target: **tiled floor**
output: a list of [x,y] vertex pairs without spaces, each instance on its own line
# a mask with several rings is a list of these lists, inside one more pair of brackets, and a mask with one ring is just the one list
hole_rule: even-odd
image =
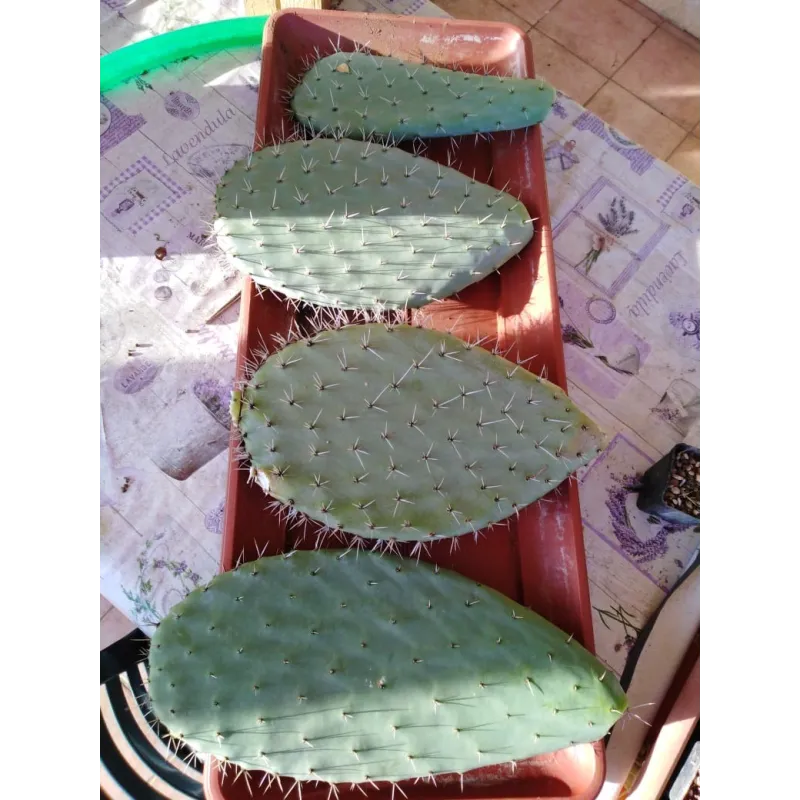
[[133,623],[104,597],[100,594],[100,648],[101,650],[126,635],[136,627]]
[[696,183],[700,183],[700,41],[675,27],[636,0],[433,0],[441,7],[458,18],[486,19],[513,23],[527,32],[532,42],[537,73],[659,158],[666,161]]

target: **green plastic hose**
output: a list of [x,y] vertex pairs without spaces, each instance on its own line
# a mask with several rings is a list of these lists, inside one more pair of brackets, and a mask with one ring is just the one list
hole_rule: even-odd
[[261,44],[264,28],[269,16],[247,16],[200,24],[169,32],[138,42],[102,56],[100,60],[100,91],[104,92],[115,87],[125,80],[140,75],[144,72],[184,58],[240,47],[257,46]]

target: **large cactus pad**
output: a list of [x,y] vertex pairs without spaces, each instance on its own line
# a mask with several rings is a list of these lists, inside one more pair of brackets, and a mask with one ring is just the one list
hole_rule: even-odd
[[521,250],[534,234],[527,210],[517,199],[427,159],[387,146],[318,139],[294,142],[262,150],[234,164],[217,187],[215,232],[220,247],[242,271],[250,273],[256,282],[287,296],[320,305],[354,308],[377,306],[389,308],[414,308],[455,293],[488,275]]
[[523,79],[469,73],[428,65],[405,63],[397,58],[339,52],[319,60],[304,76],[293,92],[292,107],[297,119],[314,130],[341,132],[352,138],[363,138],[368,135],[392,136],[397,141],[413,137],[433,138],[519,129],[539,123],[546,117],[555,100],[555,89],[541,79]]
[[255,372],[234,400],[234,414],[252,469],[260,484],[277,500],[327,526],[373,539],[430,540],[476,531],[501,520],[553,490],[576,469],[592,460],[604,443],[599,429],[559,387],[488,351],[441,332],[408,326],[351,325],[293,343],[270,356]]
[[615,677],[570,636],[536,614],[484,586],[431,565],[345,551],[313,551],[260,559],[218,576],[174,607],[153,635],[150,654],[150,691],[154,712],[173,734],[197,750],[248,769],[266,770],[282,776],[335,783],[399,780],[441,773],[461,773],[478,767],[513,761],[602,738],[626,708],[627,701]]

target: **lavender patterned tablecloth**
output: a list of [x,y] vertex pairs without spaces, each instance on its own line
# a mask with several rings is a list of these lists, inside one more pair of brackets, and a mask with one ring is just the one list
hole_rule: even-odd
[[[215,574],[219,559],[227,461],[227,407],[234,367],[238,319],[236,304],[207,323],[239,290],[239,277],[225,268],[205,245],[205,222],[212,217],[215,180],[231,163],[248,152],[253,136],[259,71],[256,48],[190,59],[146,74],[100,97],[101,231],[101,593],[146,630],[193,586]],[[699,445],[699,188],[562,94],[543,128],[570,395],[614,437],[605,453],[578,476],[598,655],[619,674],[639,629],[688,565],[700,543],[697,531],[647,520],[627,488],[645,468],[680,440]],[[238,2],[213,0],[101,1],[101,53],[174,28],[244,13]],[[447,15],[425,0],[344,0],[341,8]]]

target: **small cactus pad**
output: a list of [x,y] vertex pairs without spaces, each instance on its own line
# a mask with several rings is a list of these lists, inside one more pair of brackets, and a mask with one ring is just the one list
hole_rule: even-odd
[[428,564],[352,551],[324,550],[261,558],[215,577],[207,587],[195,589],[166,616],[151,639],[149,691],[155,715],[173,735],[201,753],[213,755],[224,762],[292,778],[337,783],[393,781],[466,771],[600,740],[625,711],[628,702],[615,676],[569,635],[525,607],[458,574]]
[[533,227],[528,211],[515,197],[466,177],[453,169],[391,147],[344,140],[313,139],[297,141],[262,150],[233,165],[217,188],[215,229],[218,245],[242,271],[250,273],[256,282],[289,297],[316,304],[347,309],[367,307],[414,308],[451,295],[488,275],[517,253],[532,239]]
[[524,128],[541,122],[547,115],[555,100],[555,89],[542,80],[503,77],[462,72],[434,66],[406,63],[395,58],[339,52],[319,60],[305,75],[293,92],[292,109],[298,120],[314,130],[340,132],[351,138],[365,138],[370,135],[390,136],[397,141],[415,137],[428,138],[488,133]]
[[556,488],[570,474],[593,459],[604,444],[599,429],[559,387],[494,354],[446,333],[404,325],[349,325],[293,343],[268,357],[234,398],[235,417],[253,475],[261,486],[295,515],[298,511],[328,527],[375,540],[426,541],[477,531],[508,516]]

